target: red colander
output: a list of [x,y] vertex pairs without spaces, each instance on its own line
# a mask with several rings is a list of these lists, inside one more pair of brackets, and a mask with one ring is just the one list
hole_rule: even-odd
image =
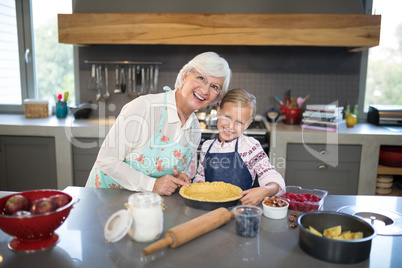
[[[33,191],[27,191],[6,196],[0,199],[0,229],[4,232],[14,237],[9,244],[9,248],[18,251],[34,251],[44,249],[52,246],[56,244],[59,238],[55,231],[67,218],[74,203],[79,201],[68,194],[57,190],[35,190]],[[30,203],[36,200],[60,194],[69,197],[69,203],[64,206],[59,208],[55,211],[43,214],[37,215],[19,216],[7,215],[3,212],[6,201],[12,196],[20,194],[28,199]]]

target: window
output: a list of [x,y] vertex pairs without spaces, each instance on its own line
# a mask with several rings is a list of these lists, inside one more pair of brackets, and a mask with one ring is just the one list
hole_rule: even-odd
[[28,98],[36,98],[54,101],[54,95],[68,91],[70,95],[69,102],[75,102],[74,81],[73,45],[58,44],[57,13],[72,13],[72,0],[0,0],[0,78],[2,82],[0,86],[0,112],[23,112],[23,99]]
[[21,88],[18,43],[17,29],[16,10],[15,1],[5,0],[1,0],[0,3],[0,76],[1,84],[0,89],[1,103],[9,105],[21,105],[21,90],[12,90]]
[[364,111],[368,110],[369,105],[374,104],[383,104],[402,105],[402,17],[399,13],[400,8],[402,8],[402,1],[398,0],[373,0],[372,14],[381,14],[381,24],[380,45],[369,49],[368,56],[366,84],[364,104]]

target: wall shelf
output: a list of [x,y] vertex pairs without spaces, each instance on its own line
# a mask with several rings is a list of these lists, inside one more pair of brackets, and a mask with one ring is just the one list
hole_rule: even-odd
[[345,47],[352,51],[360,51],[379,44],[381,15],[346,14],[200,14],[178,13],[75,13],[73,14],[58,14],[59,43],[63,43],[87,45],[96,44],[149,44],[180,45],[239,45],[262,46],[326,46]]
[[402,175],[402,167],[393,167],[381,165],[378,165],[378,169],[377,174],[386,175]]

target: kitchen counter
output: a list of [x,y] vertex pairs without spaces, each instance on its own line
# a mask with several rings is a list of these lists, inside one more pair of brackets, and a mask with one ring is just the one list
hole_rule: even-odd
[[[353,128],[347,129],[338,133],[329,133],[320,131],[308,130],[302,130],[299,125],[287,125],[280,123],[268,125],[268,131],[270,135],[270,161],[282,175],[286,179],[285,165],[282,164],[286,156],[287,143],[355,144],[362,145],[362,153],[359,179],[358,194],[375,194],[375,188],[380,145],[402,145],[402,132],[391,131],[383,127],[378,127],[367,123],[358,124]],[[27,119],[22,115],[18,115],[0,114],[0,135],[29,136],[42,136],[55,137],[57,174],[57,181],[58,189],[62,189],[73,184],[72,152],[71,143],[74,139],[79,137],[88,138],[105,138],[116,118],[76,120],[70,116],[65,119],[58,119],[54,116],[46,118],[36,119]],[[252,130],[248,134],[264,134],[266,130]],[[216,130],[201,130],[204,132],[213,132]]]
[[[60,238],[59,242],[54,247],[41,251],[27,254],[22,252],[15,252],[8,249],[7,243],[11,240],[10,236],[0,230],[0,267],[144,267],[294,267],[343,267],[347,266],[324,262],[307,255],[298,245],[298,228],[290,228],[288,219],[274,220],[262,217],[259,236],[252,238],[246,238],[236,235],[234,220],[223,226],[178,248],[173,249],[167,248],[160,252],[147,256],[142,256],[140,251],[150,243],[140,243],[132,241],[127,234],[120,242],[106,244],[103,235],[104,226],[108,218],[117,211],[124,208],[124,204],[132,193],[126,190],[110,189],[99,189],[76,187],[69,187],[64,190],[71,195],[78,197],[80,201],[75,205],[66,221],[56,231]],[[370,258],[365,261],[346,267],[399,267],[402,262],[402,256],[399,251],[402,246],[402,236],[382,236],[378,235],[373,239]],[[358,196],[349,196],[329,195],[325,200],[323,209],[335,211],[341,207],[349,205],[361,205],[377,207],[402,213],[402,197]],[[203,214],[208,211],[194,209],[186,206],[179,193],[164,197],[164,202],[166,209],[164,213],[164,231]],[[8,192],[0,192],[0,197],[5,196]]]
[[269,125],[270,139],[270,162],[274,164],[278,172],[286,179],[286,169],[287,149],[287,144],[290,143],[313,144],[333,144],[362,145],[358,187],[358,194],[363,194],[374,195],[375,193],[380,146],[383,145],[397,145],[402,146],[402,127],[381,127],[366,123],[357,124],[352,128],[348,128],[337,133],[333,133],[313,130],[301,129],[300,125],[288,125],[280,123]]

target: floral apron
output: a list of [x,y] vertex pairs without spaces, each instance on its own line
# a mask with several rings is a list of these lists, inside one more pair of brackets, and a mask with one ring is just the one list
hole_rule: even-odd
[[[144,174],[154,178],[158,178],[165,175],[173,175],[173,170],[176,168],[178,172],[183,172],[186,167],[193,156],[193,122],[191,126],[191,136],[189,144],[186,147],[175,142],[170,138],[162,134],[162,128],[166,119],[167,111],[167,94],[165,94],[164,103],[164,108],[158,127],[157,131],[151,142],[141,155],[132,161],[124,160],[125,164],[126,163],[136,170]],[[124,187],[119,184],[107,174],[96,168],[92,174],[91,179],[90,187],[101,188],[115,188],[124,189]],[[166,92],[171,91],[170,87],[163,87]]]

